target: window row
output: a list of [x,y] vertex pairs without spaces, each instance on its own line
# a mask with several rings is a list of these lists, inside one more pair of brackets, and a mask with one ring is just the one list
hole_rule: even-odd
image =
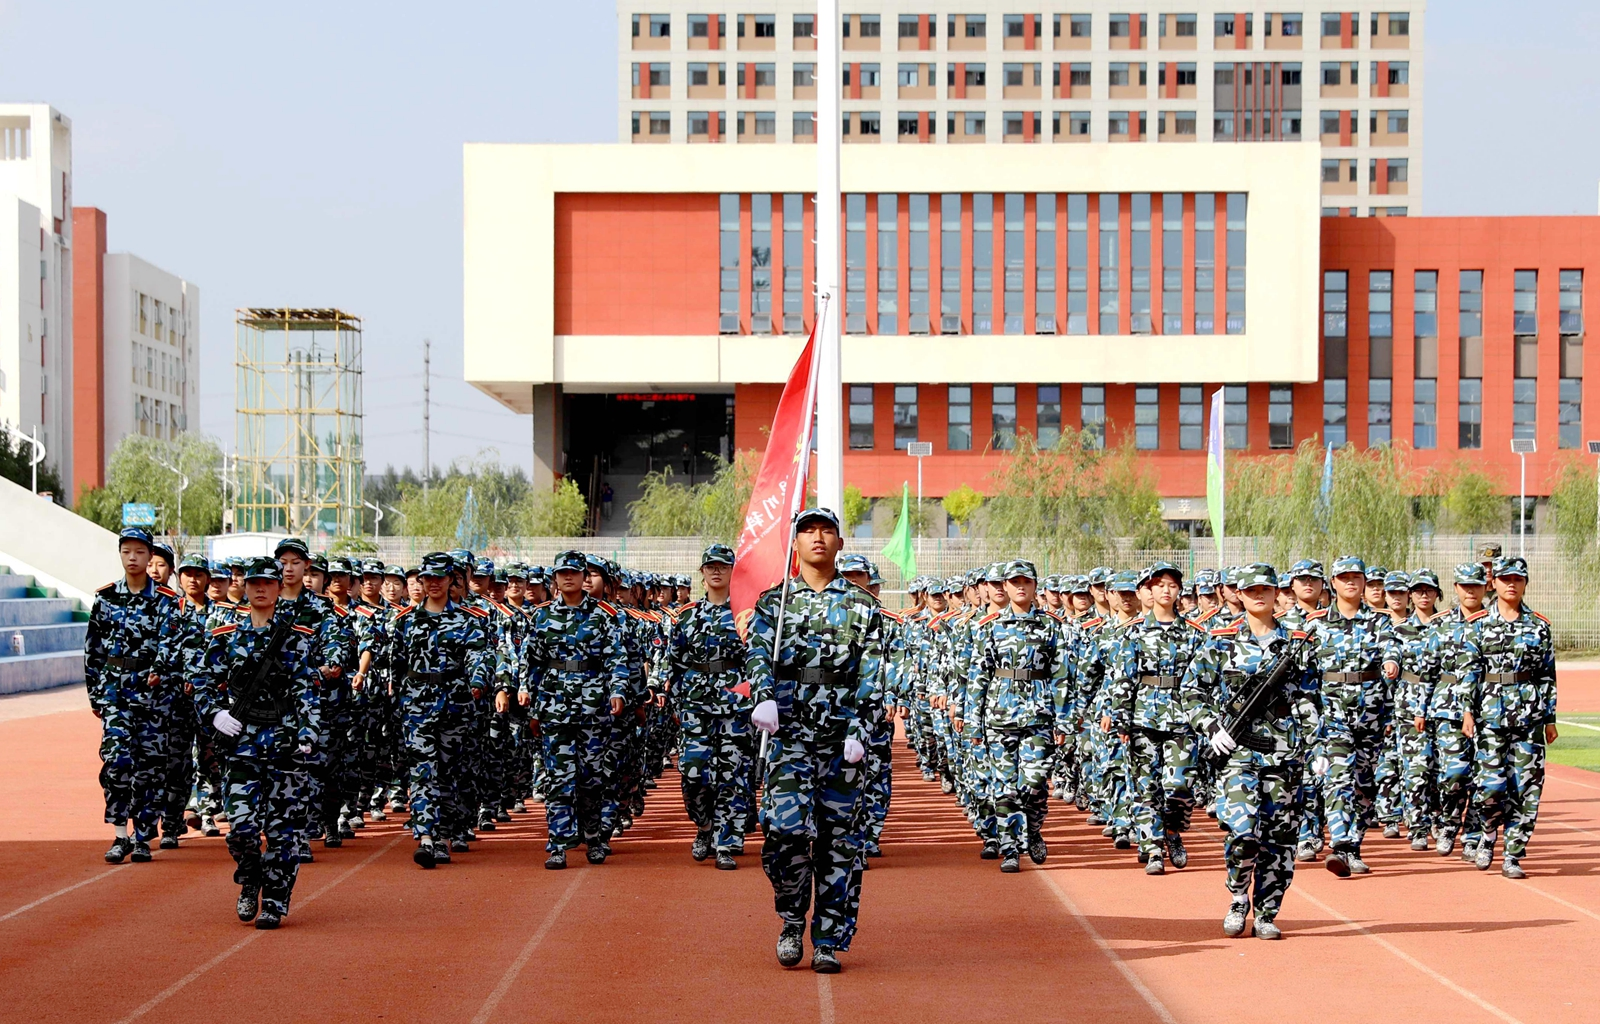
[[[1087,446],[1104,447],[1110,434],[1114,442],[1130,430],[1136,449],[1201,451],[1206,443],[1209,396],[1217,388],[1198,385],[1134,385],[1131,389],[1132,422],[1112,422],[1108,417],[1107,386],[1098,384],[1069,385],[869,384],[847,386],[848,445],[851,450],[868,451],[881,447],[878,429],[884,412],[892,426],[892,449],[903,452],[913,442],[930,441],[945,452],[1015,449],[1020,435],[1031,435],[1040,447],[1052,447],[1076,433]],[[1274,384],[1267,387],[1267,438],[1270,449],[1285,449],[1294,447],[1294,385]],[[1224,385],[1223,440],[1230,450],[1249,447],[1250,411],[1247,385]],[[1064,398],[1076,400],[1076,418],[1064,417]],[[932,406],[932,415],[923,414],[924,402]],[[1126,406],[1126,389],[1118,398]],[[890,437],[885,423],[884,441]]]
[[[1112,49],[1143,49],[1151,45],[1151,14],[1130,12],[1095,15],[1090,13],[958,14],[905,14],[849,13],[842,16],[841,35],[844,49],[882,49],[885,33],[895,36],[898,49],[935,49],[942,35],[947,50],[987,49],[993,24],[1002,49],[1039,49],[1047,31],[1053,48],[1089,48],[1098,42]],[[1154,15],[1158,48],[1195,49],[1204,24],[1215,48],[1249,49],[1256,35],[1255,13],[1163,13]],[[1363,37],[1361,17],[1355,12],[1328,12],[1311,16],[1322,48],[1356,48]],[[1269,49],[1300,49],[1308,30],[1303,12],[1274,12],[1261,15],[1263,46]],[[775,14],[739,14],[734,16],[733,36],[739,49],[776,49],[779,40],[780,18]],[[722,49],[729,44],[728,14],[688,14],[681,25],[689,49]],[[1410,35],[1410,12],[1374,12],[1369,15],[1365,36],[1371,48],[1408,48]],[[671,14],[636,13],[631,16],[632,49],[669,49],[674,28]],[[815,49],[816,15],[799,13],[780,19],[786,31],[784,39],[794,49]]]
[[[1456,448],[1469,450],[1482,448],[1485,364],[1485,290],[1483,270],[1456,271],[1454,300],[1457,366],[1440,375],[1440,272],[1420,269],[1411,274],[1410,324],[1402,324],[1402,337],[1409,333],[1412,350],[1412,445],[1420,449],[1438,448],[1438,406],[1441,375],[1456,387]],[[1394,351],[1396,332],[1394,295],[1402,283],[1391,270],[1373,270],[1366,275],[1367,395],[1367,443],[1391,441],[1395,394]],[[1564,269],[1556,271],[1556,333],[1544,343],[1557,346],[1557,448],[1576,448],[1581,444],[1583,355],[1583,270]],[[1509,310],[1502,306],[1496,313],[1510,312],[1512,438],[1535,438],[1538,401],[1539,319],[1539,270],[1517,270],[1512,273]],[[1328,440],[1341,444],[1348,437],[1350,273],[1326,270],[1323,275],[1324,432]]]
[[[1188,335],[1243,334],[1246,324],[1247,194],[1089,194],[900,194],[844,195],[844,330],[850,334],[909,335],[949,334]],[[814,241],[804,227],[810,196],[753,194],[720,196],[719,329],[724,334],[799,334],[809,328],[809,268],[814,266]]]

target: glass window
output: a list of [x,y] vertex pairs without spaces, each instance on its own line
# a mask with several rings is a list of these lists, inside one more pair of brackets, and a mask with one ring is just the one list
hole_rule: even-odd
[[1159,387],[1151,385],[1135,387],[1135,442],[1137,450],[1155,450],[1159,448]]
[[1537,319],[1537,294],[1538,270],[1519,270],[1514,272],[1513,333],[1519,335],[1534,335],[1538,334]]
[[909,443],[918,439],[918,385],[896,385],[894,391],[894,403],[895,451],[905,451]]
[[1558,449],[1576,449],[1580,447],[1582,428],[1582,378],[1563,377],[1559,380],[1558,433]]
[[1052,193],[1042,193],[1035,196],[1036,219],[1035,258],[1035,280],[1036,296],[1035,332],[1039,334],[1053,334],[1057,333],[1056,310],[1056,282],[1057,274],[1056,245],[1056,216],[1057,196]]
[[994,385],[992,389],[992,446],[998,450],[1013,450],[1016,444],[1017,422],[1016,387],[1012,385]]
[[796,111],[793,115],[793,133],[796,139],[815,137],[815,112],[803,111]]
[[848,194],[844,198],[845,216],[845,332],[851,334],[865,334],[867,329],[866,258],[866,237],[867,233],[866,196],[862,194]]
[[1019,335],[1024,333],[1024,298],[1025,252],[1024,236],[1025,216],[1025,195],[1018,193],[1004,195],[1003,254],[1004,292],[1002,316],[1003,334]]
[[1224,444],[1227,449],[1245,449],[1248,445],[1248,388],[1244,385],[1225,385],[1224,390]]
[[962,235],[961,230],[962,196],[958,194],[943,194],[941,198],[941,283],[940,296],[941,314],[940,321],[942,334],[961,334],[961,297]]
[[1130,196],[1131,216],[1130,249],[1131,283],[1130,300],[1130,332],[1137,335],[1153,334],[1151,312],[1151,195],[1146,193],[1137,193]]
[[913,194],[908,197],[908,332],[915,335],[926,335],[930,333],[930,256],[929,221],[930,197],[926,194]]
[[1215,267],[1215,194],[1201,193],[1194,196],[1195,212],[1195,252],[1193,333],[1197,335],[1211,335],[1215,333],[1215,308],[1216,290]]
[[1293,403],[1294,389],[1292,384],[1272,384],[1269,391],[1269,447],[1276,449],[1287,449],[1294,447],[1293,426]]
[[751,333],[772,333],[772,198],[770,194],[756,194],[751,197],[752,225],[751,248]]
[[1513,439],[1533,439],[1536,435],[1537,385],[1536,377],[1520,377],[1513,380],[1512,435]]
[[1419,450],[1431,450],[1437,448],[1437,380],[1429,378],[1416,378],[1413,382],[1413,446]]
[[803,334],[804,291],[803,274],[803,232],[805,197],[800,194],[784,194],[783,199],[783,235],[782,240],[783,280],[783,330],[785,334]]
[[1463,378],[1459,380],[1458,403],[1458,448],[1465,450],[1474,450],[1482,448],[1482,378]]
[[815,38],[815,14],[795,14],[793,21],[793,34],[796,39]]
[[1104,386],[1084,384],[1081,390],[1080,417],[1085,447],[1103,448],[1105,443],[1106,415]]
[[723,334],[736,334],[740,332],[740,303],[739,299],[741,231],[740,216],[740,196],[736,194],[722,194],[719,199],[720,241],[720,286],[719,331]]
[[948,385],[948,417],[947,449],[951,451],[969,451],[972,447],[972,402],[970,385]]
[[877,320],[876,333],[880,335],[898,335],[899,236],[898,231],[898,194],[886,193],[878,196],[876,210],[878,239],[877,252]]
[[1574,335],[1583,333],[1583,270],[1560,270],[1559,275],[1559,332],[1564,335]]
[[980,193],[972,195],[972,334],[987,335],[994,333],[994,290],[993,286],[994,260],[994,198],[992,194]]
[[1179,389],[1179,450],[1201,450],[1204,445],[1204,403],[1203,388],[1198,385],[1182,385]]
[[1342,378],[1328,378],[1324,380],[1323,413],[1323,440],[1337,448],[1347,443],[1347,381]]
[[1242,193],[1234,193],[1227,196],[1226,229],[1227,285],[1226,300],[1227,304],[1226,333],[1232,335],[1244,333],[1246,324],[1245,312],[1246,294],[1246,223],[1248,196]]
[[874,388],[870,385],[850,385],[849,390],[849,447],[855,450],[870,450],[874,443]]
[[1481,338],[1483,333],[1482,328],[1482,300],[1483,272],[1479,270],[1464,270],[1459,273],[1459,337],[1464,338]]
[[1088,196],[1084,194],[1070,194],[1067,198],[1067,278],[1068,282],[1067,331],[1068,335],[1085,335],[1089,333],[1089,319],[1087,285],[1088,265],[1088,237],[1087,226]]
[[1099,334],[1104,335],[1120,334],[1120,217],[1121,195],[1113,193],[1104,193],[1099,196],[1100,229],[1099,236]]
[[1368,446],[1389,443],[1392,439],[1392,380],[1388,378],[1368,378]]
[[1052,448],[1059,442],[1061,434],[1061,389],[1059,385],[1041,385],[1037,387],[1036,421],[1037,425],[1036,441],[1041,448]]

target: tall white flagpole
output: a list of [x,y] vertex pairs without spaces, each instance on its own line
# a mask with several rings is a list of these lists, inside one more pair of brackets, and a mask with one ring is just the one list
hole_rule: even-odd
[[817,24],[818,99],[816,129],[818,167],[816,205],[816,282],[819,313],[826,309],[817,340],[819,355],[817,386],[817,503],[843,515],[843,429],[841,332],[843,320],[840,220],[840,150],[842,117],[841,20],[838,0],[818,0]]

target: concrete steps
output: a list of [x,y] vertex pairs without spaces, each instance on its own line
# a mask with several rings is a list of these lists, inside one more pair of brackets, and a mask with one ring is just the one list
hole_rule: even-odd
[[52,591],[38,586],[32,577],[12,573],[0,566],[0,694],[28,692],[84,682],[84,648],[88,614],[76,601],[58,596]]

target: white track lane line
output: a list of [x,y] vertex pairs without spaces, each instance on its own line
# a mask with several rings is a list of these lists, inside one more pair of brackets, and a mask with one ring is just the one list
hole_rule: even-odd
[[1164,1024],[1176,1024],[1176,1019],[1166,1006],[1143,982],[1104,938],[1055,879],[1050,871],[1035,871],[1028,873],[1043,880],[1048,885],[1062,905],[1151,1009]]
[[46,895],[0,916],[0,923],[13,919],[43,904],[122,871],[131,869],[123,867],[115,867]]
[[550,932],[559,916],[570,902],[588,872],[579,870],[512,963],[506,970],[498,983],[472,1019],[472,1024],[485,1024],[513,985],[517,977]]
[[[151,1012],[190,984],[230,958],[263,935],[263,931],[252,931],[249,935],[181,978],[116,1023],[130,1024]],[[305,907],[395,847],[403,837],[396,837],[383,847],[375,851],[362,861],[343,872],[326,885],[304,898],[299,905]]]
[[817,979],[819,1010],[819,1024],[836,1024],[830,976],[818,974]]

